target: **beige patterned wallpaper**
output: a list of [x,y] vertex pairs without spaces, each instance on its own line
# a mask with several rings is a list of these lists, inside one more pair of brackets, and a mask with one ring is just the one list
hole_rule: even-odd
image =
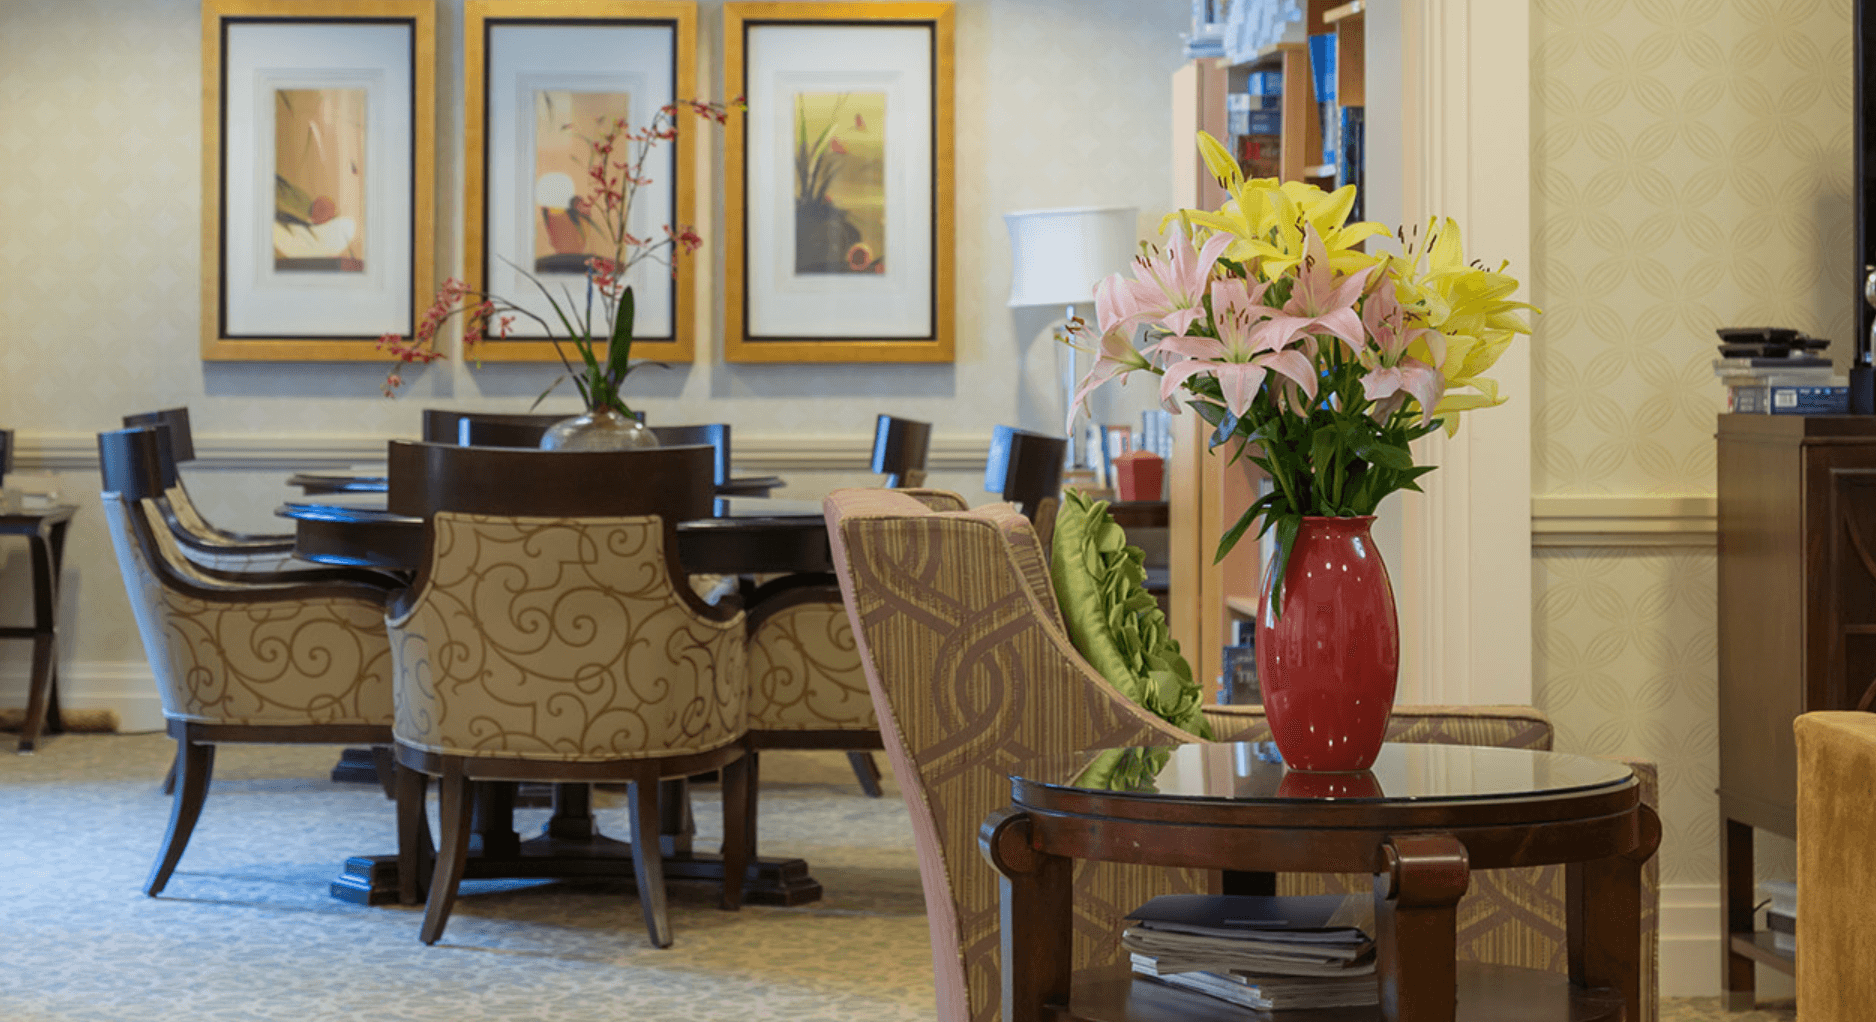
[[[1837,0],[1533,0],[1533,293],[1546,312],[1536,339],[1533,484],[1535,494],[1710,494],[1713,489],[1713,427],[1723,392],[1711,376],[1715,326],[1787,324],[1830,338],[1847,352],[1852,324],[1850,5]],[[1715,570],[1712,548],[1541,550],[1535,566],[1536,699],[1557,721],[1562,749],[1653,758],[1661,767],[1665,832],[1661,855],[1665,885],[1717,882]],[[1762,841],[1761,875],[1792,875],[1789,843]]]

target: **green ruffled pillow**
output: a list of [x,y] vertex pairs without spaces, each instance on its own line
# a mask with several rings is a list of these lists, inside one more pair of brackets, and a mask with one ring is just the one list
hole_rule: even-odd
[[1203,740],[1213,736],[1202,712],[1202,694],[1157,602],[1145,589],[1144,551],[1127,543],[1124,531],[1114,520],[1105,501],[1093,501],[1080,491],[1066,490],[1054,528],[1051,572],[1053,587],[1072,642],[1085,659],[1115,687],[1142,708]]

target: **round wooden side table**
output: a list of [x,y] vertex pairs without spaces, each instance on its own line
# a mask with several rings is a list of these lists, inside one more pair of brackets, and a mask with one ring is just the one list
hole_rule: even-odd
[[[1072,975],[1072,860],[1085,859],[1224,871],[1227,893],[1272,893],[1280,871],[1373,874],[1379,1007],[1307,1011],[1309,1022],[1450,1022],[1457,1019],[1503,1022],[1615,1022],[1640,1016],[1642,867],[1660,842],[1659,820],[1639,799],[1639,783],[1625,765],[1585,757],[1520,749],[1388,744],[1371,770],[1357,775],[1287,772],[1271,743],[1221,743],[1089,752],[1026,763],[1011,775],[1013,805],[992,814],[982,827],[982,851],[1003,877],[1001,919],[1004,1022],[1278,1018],[1125,974]],[[1569,974],[1455,962],[1455,909],[1473,870],[1566,863]]]

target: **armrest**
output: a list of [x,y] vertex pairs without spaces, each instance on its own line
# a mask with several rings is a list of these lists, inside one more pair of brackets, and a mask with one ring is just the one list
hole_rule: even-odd
[[1876,814],[1870,811],[1871,794],[1876,791],[1876,713],[1846,711],[1806,713],[1794,722],[1798,761],[1797,822],[1798,945],[1797,986],[1807,1019],[1845,1019],[1866,1017],[1871,1003],[1876,1003],[1876,972],[1869,968],[1870,949],[1876,946],[1876,922],[1869,911],[1876,902]]

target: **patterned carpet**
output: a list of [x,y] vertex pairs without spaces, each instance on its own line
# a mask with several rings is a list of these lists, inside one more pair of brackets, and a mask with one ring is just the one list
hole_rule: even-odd
[[[921,1020],[933,1017],[932,979],[922,900],[906,814],[894,788],[880,801],[861,797],[841,754],[764,754],[763,853],[805,857],[827,891],[823,901],[801,908],[717,912],[708,888],[672,886],[674,949],[650,948],[633,895],[599,888],[484,882],[466,884],[441,945],[427,949],[416,941],[419,910],[356,907],[327,897],[326,887],[345,855],[394,849],[392,808],[373,787],[328,783],[334,750],[227,746],[218,755],[217,780],[182,865],[161,899],[139,893],[166,823],[168,800],[156,790],[174,746],[159,735],[64,735],[45,740],[37,757],[0,758],[0,902],[4,924],[0,1012],[3,1022],[351,1022],[634,1019],[651,1022]],[[1727,1015],[1713,998],[1664,1002],[1661,1022],[1792,1022],[1791,1009]],[[700,846],[712,846],[720,829],[715,792],[704,786],[696,796]],[[626,833],[622,798],[602,795],[601,829]],[[522,811],[520,829],[537,828],[546,811]]]

